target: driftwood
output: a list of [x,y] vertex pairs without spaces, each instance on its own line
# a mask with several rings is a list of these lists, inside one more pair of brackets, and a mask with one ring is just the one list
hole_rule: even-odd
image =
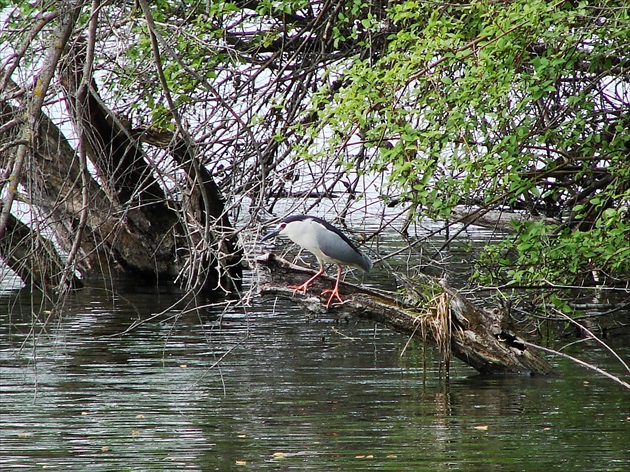
[[[451,354],[483,374],[510,374],[549,375],[553,373],[552,367],[521,338],[503,324],[504,311],[498,308],[490,310],[475,305],[459,294],[443,280],[424,276],[419,282],[411,287],[414,294],[403,301],[397,294],[372,290],[345,283],[341,287],[344,303],[332,305],[330,310],[336,313],[373,321],[383,324],[398,332],[414,338],[436,344],[444,358],[447,370]],[[303,300],[311,311],[326,312],[325,300],[318,296],[322,289],[329,288],[334,279],[327,277],[319,278],[307,294],[295,293],[286,286],[300,281],[313,272],[270,254],[265,254],[257,259],[258,264],[270,269],[270,279],[260,284],[261,295],[287,295]]]

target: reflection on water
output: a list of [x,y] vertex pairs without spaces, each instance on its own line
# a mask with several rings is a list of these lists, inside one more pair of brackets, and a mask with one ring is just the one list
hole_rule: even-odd
[[114,300],[99,290],[82,290],[60,318],[35,321],[27,309],[20,315],[15,299],[4,298],[0,314],[0,409],[0,470],[35,470],[47,467],[64,470],[405,470],[538,470],[543,467],[555,470],[629,470],[628,438],[630,430],[628,393],[570,364],[559,364],[563,376],[551,379],[516,377],[483,377],[456,361],[449,384],[440,381],[431,361],[426,376],[422,369],[422,346],[415,346],[400,357],[406,338],[366,323],[340,323],[328,316],[310,317],[292,300],[258,300],[253,308],[211,309],[182,313],[182,304],[122,335],[129,326],[176,303],[177,295],[165,289],[130,289]]

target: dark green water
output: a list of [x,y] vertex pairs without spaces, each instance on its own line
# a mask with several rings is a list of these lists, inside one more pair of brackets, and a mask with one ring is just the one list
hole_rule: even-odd
[[[0,299],[0,471],[27,470],[132,471],[153,470],[280,470],[313,471],[336,470],[436,471],[445,470],[630,470],[630,392],[564,360],[554,360],[562,375],[556,378],[482,377],[458,361],[454,361],[450,382],[441,381],[429,354],[427,372],[422,370],[422,348],[416,345],[401,355],[406,338],[366,323],[339,323],[327,315],[311,319],[295,301],[254,298],[251,308],[204,309],[183,314],[180,306],[121,335],[135,320],[145,319],[176,302],[178,296],[163,289],[126,290],[114,300],[101,290],[82,290],[61,317],[47,320],[44,312],[33,321],[27,293]],[[619,370],[604,351],[588,349],[587,359],[612,370]],[[630,358],[628,348],[619,348],[620,354]]]

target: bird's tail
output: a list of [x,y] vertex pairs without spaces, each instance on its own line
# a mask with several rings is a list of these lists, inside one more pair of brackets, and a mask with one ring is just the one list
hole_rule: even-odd
[[366,254],[361,253],[362,258],[361,267],[365,272],[369,272],[372,268],[373,264],[370,258],[365,255]]

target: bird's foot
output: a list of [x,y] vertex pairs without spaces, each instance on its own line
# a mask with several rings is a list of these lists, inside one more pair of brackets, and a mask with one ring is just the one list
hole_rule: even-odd
[[306,294],[307,291],[311,284],[307,282],[304,283],[300,285],[289,285],[288,288],[293,290],[295,292],[293,293],[301,292],[305,294]]
[[343,303],[343,301],[341,297],[340,296],[338,288],[333,288],[335,289],[330,289],[324,290],[321,294],[322,296],[330,294],[330,296],[326,305],[327,308],[330,308],[330,306],[335,298],[341,303]]

